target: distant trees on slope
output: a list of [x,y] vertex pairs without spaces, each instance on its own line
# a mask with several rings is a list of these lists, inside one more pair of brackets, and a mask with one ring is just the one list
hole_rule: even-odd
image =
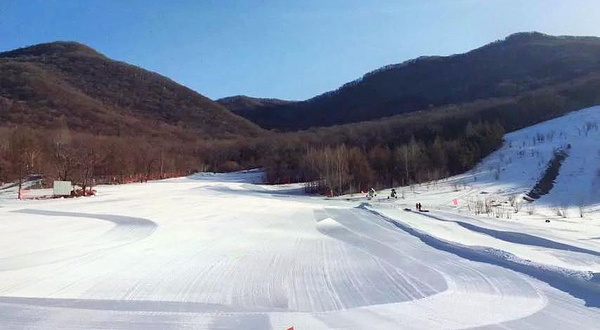
[[65,121],[60,121],[49,129],[34,129],[23,127],[0,127],[0,181],[14,180],[22,174],[42,174],[49,179],[67,179],[86,186],[93,182],[124,182],[163,177],[169,173],[182,175],[190,172],[207,170],[224,172],[260,167],[265,169],[265,183],[311,182],[306,187],[313,192],[339,194],[377,188],[406,185],[443,178],[469,169],[500,146],[504,131],[513,131],[581,108],[600,103],[600,76],[593,75],[571,83],[529,93],[519,98],[489,99],[463,104],[446,106],[378,120],[288,133],[268,132],[261,136],[242,138],[216,139],[165,138],[161,136],[102,135],[70,130]]
[[483,157],[490,153],[501,145],[504,129],[500,124],[479,123],[473,124],[469,122],[465,128],[464,138],[447,139],[437,136],[431,141],[411,137],[408,142],[396,145],[378,144],[366,147],[361,147],[344,144],[332,146],[310,146],[305,149],[296,169],[292,163],[281,167],[283,160],[279,159],[267,166],[267,181],[275,183],[284,183],[292,181],[306,181],[309,191],[339,195],[348,192],[365,191],[372,187],[380,188],[397,186],[436,180],[464,171],[472,167]]
[[141,138],[96,136],[83,133],[72,132],[65,126],[50,130],[36,130],[20,127],[0,129],[0,181],[15,180],[28,174],[42,174],[49,180],[69,180],[85,188],[98,183],[118,183],[164,177],[171,173],[182,175],[198,170],[233,171],[255,167],[264,167],[266,183],[311,182],[306,186],[310,192],[341,194],[352,191],[366,190],[371,187],[386,187],[409,184],[438,179],[466,170],[500,145],[504,131],[500,124],[483,122],[475,123],[468,122],[461,137],[449,139],[439,134],[430,140],[413,136],[405,143],[395,144],[375,142],[360,146],[350,141],[339,143],[332,137],[333,143],[296,134],[276,135],[271,139],[263,138],[206,142],[188,146],[158,141],[149,142]]
[[183,175],[197,169],[198,159],[194,154],[194,147],[182,151],[183,146],[166,142],[156,141],[152,143],[142,138],[128,137],[98,136],[77,132],[72,132],[66,127],[48,130],[35,130],[26,127],[0,128],[0,181],[16,180],[29,174],[43,174],[49,183],[53,180],[69,180],[85,188],[97,183],[121,183],[131,181],[138,181],[175,175]]

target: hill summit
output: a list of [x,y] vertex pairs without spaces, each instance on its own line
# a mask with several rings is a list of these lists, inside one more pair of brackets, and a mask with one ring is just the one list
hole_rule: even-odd
[[121,62],[112,60],[91,48],[75,42],[54,42],[41,44],[0,53],[0,122],[5,124],[44,128],[52,127],[58,118],[64,118],[71,129],[105,135],[152,135],[179,136],[187,134],[197,137],[224,138],[242,136],[256,136],[262,131],[254,124],[232,113],[214,101],[161,75]]
[[56,42],[46,43],[29,46],[5,52],[0,53],[0,57],[15,57],[38,56],[65,56],[69,54],[74,55],[83,55],[104,57],[104,56],[92,48],[80,43],[71,41],[58,41]]

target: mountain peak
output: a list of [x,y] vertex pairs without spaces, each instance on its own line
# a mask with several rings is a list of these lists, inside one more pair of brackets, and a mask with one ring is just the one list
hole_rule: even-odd
[[77,42],[69,41],[55,41],[57,42],[44,43],[25,47],[6,52],[0,53],[0,57],[12,57],[35,56],[46,56],[59,55],[74,54],[90,56],[99,56],[103,57],[105,56],[88,46]]
[[[125,135],[154,136],[159,133],[179,139],[187,134],[217,138],[234,138],[240,136],[256,136],[262,131],[254,124],[231,113],[217,103],[161,75],[111,59],[82,44],[74,42],[53,42],[18,49],[0,54],[0,123],[25,124],[48,129],[56,117],[65,116],[70,129],[74,131],[83,131],[106,135]],[[18,103],[18,109],[13,112],[4,110],[6,104]]]
[[600,38],[593,36],[570,36],[558,35],[558,36],[546,34],[539,32],[534,31],[530,32],[521,32],[512,34],[499,42],[518,43],[541,42],[550,42],[555,43],[563,41],[569,41],[582,42],[580,41],[589,42],[600,42]]
[[521,32],[515,33],[510,35],[505,38],[505,41],[524,41],[537,40],[549,38],[552,38],[552,36],[540,32],[534,31],[530,31],[532,32]]

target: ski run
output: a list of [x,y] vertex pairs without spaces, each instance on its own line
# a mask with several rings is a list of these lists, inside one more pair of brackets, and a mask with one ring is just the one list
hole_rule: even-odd
[[[260,170],[226,174],[199,173],[190,177],[118,186],[100,186],[95,197],[51,200],[16,200],[14,188],[0,189],[0,329],[255,329],[259,330],[348,329],[599,329],[600,321],[600,107],[583,110],[506,135],[504,145],[470,172],[437,182],[396,189],[398,198],[388,198],[390,190],[380,191],[371,200],[360,194],[330,198],[303,195],[303,185],[262,186]],[[530,202],[524,200],[541,179],[558,151],[567,153],[547,192]],[[426,213],[414,210],[418,202]]]

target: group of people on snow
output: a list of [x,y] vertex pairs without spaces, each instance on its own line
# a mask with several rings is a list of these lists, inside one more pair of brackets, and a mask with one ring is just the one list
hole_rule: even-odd
[[[368,192],[366,197],[370,200],[371,199],[376,196],[377,196],[377,193],[375,189],[373,188],[371,188]],[[397,190],[396,192],[395,188],[392,188],[389,196],[388,199],[393,198],[397,199],[398,197]]]
[[[368,192],[366,197],[370,200],[371,199],[377,195],[377,193],[374,188],[371,188]],[[398,198],[397,191],[393,188],[392,187],[389,198],[387,199],[393,198],[397,199]]]
[[[373,188],[371,188],[368,192],[366,196],[368,200],[370,200],[374,197],[377,196],[377,193],[375,189]],[[389,196],[388,199],[393,198],[397,199],[399,197],[395,188],[392,188]],[[422,208],[422,204],[419,202],[417,202],[416,205],[416,210],[420,212],[423,212]]]

